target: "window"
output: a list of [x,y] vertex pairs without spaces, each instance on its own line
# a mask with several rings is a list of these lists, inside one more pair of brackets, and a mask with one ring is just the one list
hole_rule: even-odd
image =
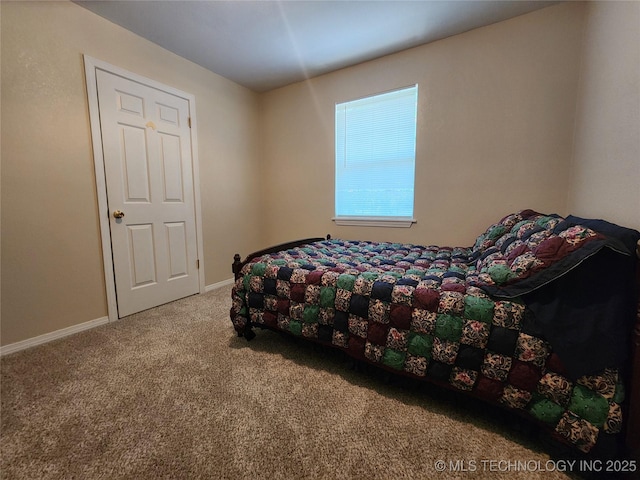
[[410,226],[413,222],[416,130],[417,108],[417,85],[410,87],[343,103],[336,104],[335,139],[336,182],[335,187],[335,222],[340,225]]

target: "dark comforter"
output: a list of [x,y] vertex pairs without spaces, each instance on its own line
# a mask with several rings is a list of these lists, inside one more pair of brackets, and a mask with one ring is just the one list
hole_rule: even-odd
[[[568,219],[527,210],[505,217],[479,236],[473,247],[457,248],[360,241],[327,240],[257,258],[245,266],[234,287],[231,318],[238,335],[246,335],[253,325],[269,327],[339,348],[354,357],[403,374],[439,383],[501,405],[527,413],[555,432],[555,436],[587,453],[601,436],[620,432],[622,425],[623,377],[629,333],[634,318],[633,277],[635,258],[624,243],[613,237]],[[607,284],[607,297],[597,295],[600,290],[591,288],[586,299],[577,277]],[[611,258],[620,269],[607,276]],[[606,270],[594,274],[591,267]],[[607,260],[595,261],[605,255]]]

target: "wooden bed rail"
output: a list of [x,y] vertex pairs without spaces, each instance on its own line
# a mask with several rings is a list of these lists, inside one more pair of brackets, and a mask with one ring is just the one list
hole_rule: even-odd
[[250,254],[242,261],[240,254],[236,253],[234,256],[234,261],[232,265],[232,269],[234,276],[235,281],[240,277],[240,273],[243,266],[255,258],[266,254],[278,252],[278,251],[291,249],[299,246],[318,241],[327,240],[331,240],[331,235],[327,233],[326,237],[316,237],[298,240],[281,244],[258,251]]

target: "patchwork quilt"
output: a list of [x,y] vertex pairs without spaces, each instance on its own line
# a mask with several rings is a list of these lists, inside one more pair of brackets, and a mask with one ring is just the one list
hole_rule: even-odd
[[[589,264],[589,259],[605,249],[629,261],[635,258],[621,242],[611,236],[561,217],[526,210],[506,216],[479,236],[472,247],[443,247],[366,241],[326,240],[256,258],[244,266],[232,292],[231,320],[239,335],[246,335],[253,326],[267,327],[345,350],[348,355],[398,373],[446,386],[529,415],[553,431],[556,437],[588,453],[601,436],[621,432],[624,393],[621,365],[608,361],[596,371],[571,370],[569,358],[556,346],[562,344],[550,332],[561,320],[540,322],[522,298],[542,289],[572,271]],[[634,318],[614,319],[622,336],[630,329]]]

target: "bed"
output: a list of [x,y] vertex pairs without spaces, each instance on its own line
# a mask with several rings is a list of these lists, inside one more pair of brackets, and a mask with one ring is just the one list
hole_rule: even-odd
[[638,264],[640,233],[605,221],[524,210],[504,216],[480,234],[472,247],[447,247],[324,238],[310,238],[273,247],[248,255],[243,262],[237,253],[232,267],[235,275],[230,316],[237,334],[250,340],[256,335],[252,327],[268,328],[341,350],[352,358],[416,380],[430,382],[517,412],[542,426],[555,439],[584,454],[627,447],[635,457],[640,445],[639,380],[640,312],[638,308]]

